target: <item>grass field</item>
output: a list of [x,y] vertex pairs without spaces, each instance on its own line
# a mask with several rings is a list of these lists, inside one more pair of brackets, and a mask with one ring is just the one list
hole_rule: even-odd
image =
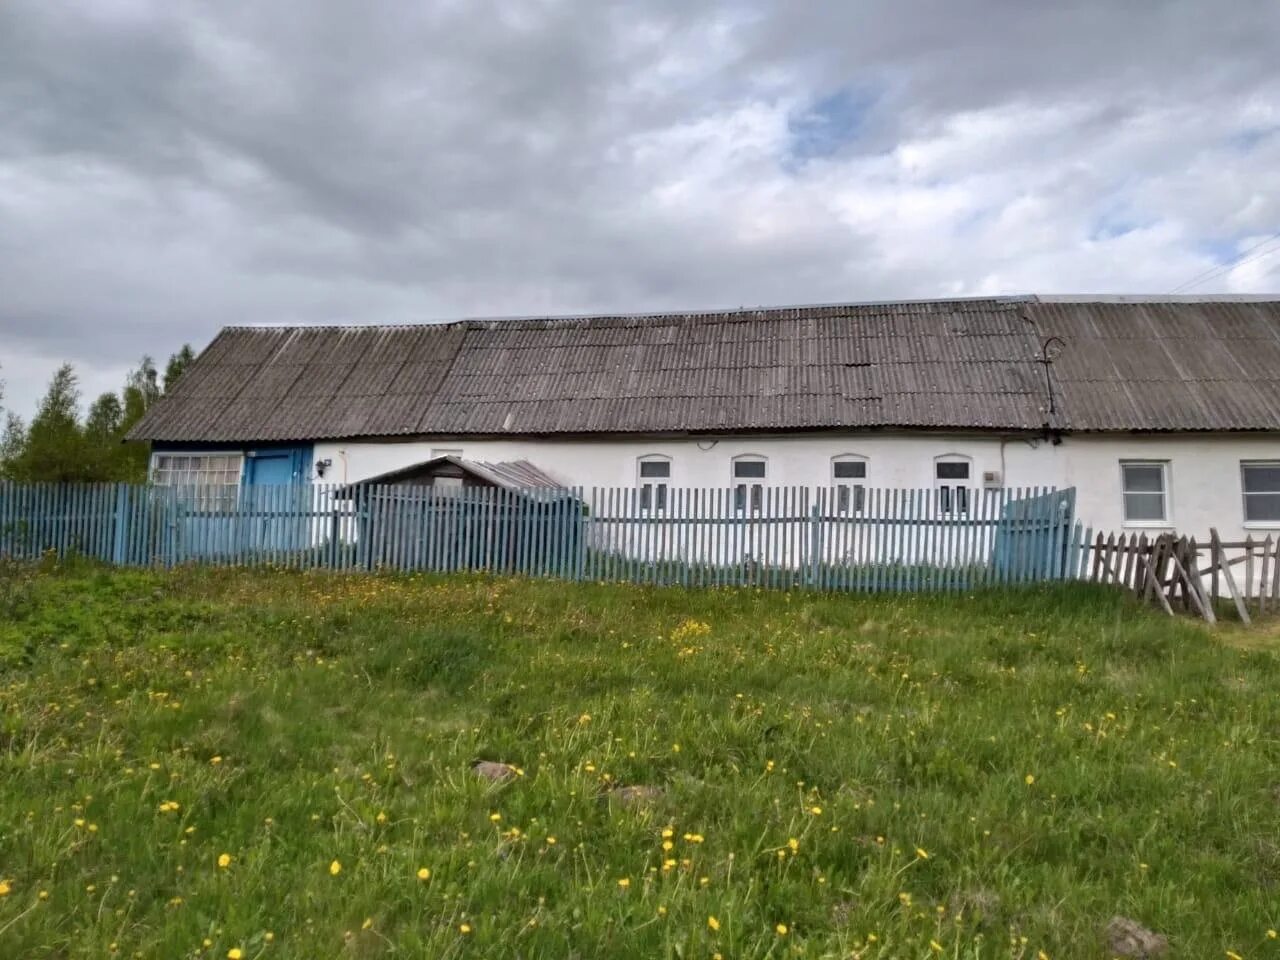
[[[959,597],[835,597],[488,580],[179,571],[171,574],[67,569],[0,585],[0,957],[427,958],[1104,957],[1107,920],[1125,915],[1169,937],[1169,957],[1279,957],[1280,815],[1280,658],[1269,644],[1228,644],[1206,629],[1147,614],[1117,594],[1073,587]],[[472,772],[478,759],[514,764],[520,774],[494,784]],[[622,786],[661,786],[662,795],[626,806],[610,790]]]

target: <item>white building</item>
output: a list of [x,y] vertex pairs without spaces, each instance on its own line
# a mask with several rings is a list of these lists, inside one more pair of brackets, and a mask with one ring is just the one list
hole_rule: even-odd
[[493,463],[524,460],[569,487],[634,487],[644,503],[658,507],[670,488],[732,488],[737,507],[748,511],[769,487],[844,488],[838,496],[855,510],[866,488],[928,488],[950,509],[963,510],[982,488],[1075,487],[1078,517],[1094,529],[1172,531],[1201,536],[1216,527],[1226,540],[1280,531],[1280,300],[1017,297],[632,316],[503,320],[397,327],[235,327],[224,329],[131,435],[152,442],[155,483],[354,483],[445,455]]

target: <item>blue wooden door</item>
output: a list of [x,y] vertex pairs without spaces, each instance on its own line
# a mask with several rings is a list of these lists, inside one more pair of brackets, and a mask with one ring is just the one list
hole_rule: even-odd
[[245,462],[242,507],[247,507],[247,520],[241,533],[244,544],[251,553],[273,555],[283,559],[281,553],[301,549],[308,544],[310,528],[304,516],[308,502],[310,450],[306,448],[268,448],[248,452]]
[[246,463],[245,476],[245,483],[252,486],[265,485],[287,485],[298,481],[295,475],[297,471],[297,455],[295,451],[284,450],[251,454]]

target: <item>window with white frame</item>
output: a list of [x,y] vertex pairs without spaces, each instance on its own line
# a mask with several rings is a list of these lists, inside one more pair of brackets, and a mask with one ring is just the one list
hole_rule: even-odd
[[742,512],[748,510],[759,513],[763,507],[763,492],[767,475],[767,462],[765,457],[750,455],[735,458],[732,463],[732,478],[734,493],[734,505],[736,510]]
[[1280,461],[1246,461],[1241,463],[1245,521],[1251,523],[1280,524]]
[[668,501],[668,487],[671,476],[671,463],[670,458],[658,455],[649,455],[637,459],[637,484],[639,492],[640,508],[644,510],[666,510]]
[[218,506],[229,506],[234,504],[241,476],[243,461],[240,453],[156,453],[152,455],[151,480],[157,486],[189,488],[199,506],[206,509]]
[[867,458],[854,455],[840,455],[832,459],[832,469],[831,483],[836,492],[835,510],[840,513],[861,512],[864,508],[867,473]]
[[969,500],[972,464],[970,458],[958,455],[948,455],[935,459],[935,474],[934,481],[940,513],[950,515],[967,515],[969,511]]
[[1169,518],[1168,499],[1168,479],[1169,465],[1167,461],[1121,461],[1124,522],[1130,524],[1166,524]]

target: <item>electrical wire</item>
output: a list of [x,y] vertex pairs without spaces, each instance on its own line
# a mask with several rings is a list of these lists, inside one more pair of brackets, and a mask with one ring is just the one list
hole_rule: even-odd
[[1280,231],[1253,245],[1239,254],[1231,261],[1213,267],[1174,288],[1170,293],[1175,294],[1227,273],[1236,268],[1279,251],[1280,246],[1251,257],[1249,255],[1260,248],[1280,238]]

